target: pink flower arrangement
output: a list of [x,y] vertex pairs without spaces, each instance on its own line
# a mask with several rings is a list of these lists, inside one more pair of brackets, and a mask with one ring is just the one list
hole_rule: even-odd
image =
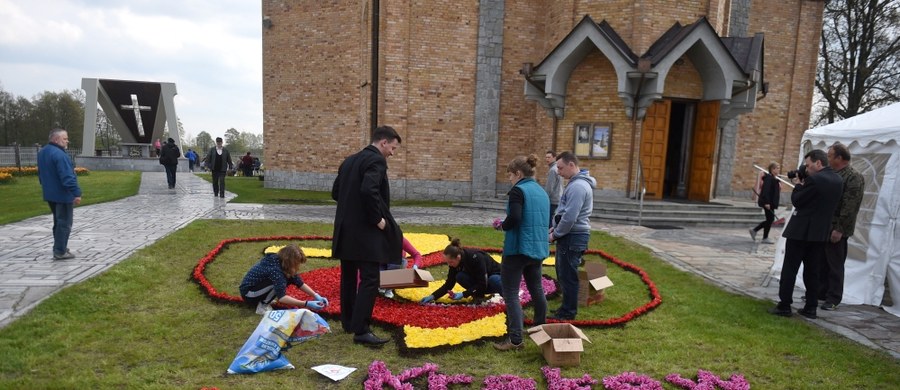
[[530,378],[523,378],[513,375],[506,374],[502,375],[494,375],[486,377],[483,383],[482,390],[535,390],[537,386],[536,381]]
[[383,389],[384,385],[388,385],[397,390],[413,390],[412,384],[406,382],[428,373],[429,390],[446,390],[450,384],[469,384],[473,381],[471,376],[461,374],[453,375],[447,375],[438,373],[438,365],[431,363],[427,363],[420,367],[411,368],[404,371],[398,375],[393,375],[384,362],[375,360],[371,363],[368,370],[368,376],[364,384],[364,390],[379,390]]
[[742,375],[736,374],[732,374],[728,381],[723,380],[719,377],[712,373],[701,369],[697,374],[698,381],[696,383],[692,380],[683,378],[678,374],[670,374],[665,377],[666,381],[680,388],[690,390],[713,390],[717,389],[726,390],[750,390],[750,385]]
[[633,372],[623,372],[622,374],[606,377],[602,381],[605,389],[610,390],[628,390],[632,389],[647,390],[663,390],[662,384],[659,382],[645,375],[640,375]]
[[589,375],[585,374],[580,378],[574,379],[561,377],[561,370],[558,368],[551,368],[547,366],[540,368],[547,382],[548,390],[590,390],[592,385],[599,383]]

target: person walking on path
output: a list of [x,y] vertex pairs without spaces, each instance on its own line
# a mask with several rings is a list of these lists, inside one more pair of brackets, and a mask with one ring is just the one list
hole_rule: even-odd
[[168,186],[169,189],[174,189],[176,182],[176,175],[178,160],[181,156],[180,150],[175,143],[173,138],[168,138],[167,143],[163,146],[159,157],[159,161],[165,168]]
[[577,156],[570,152],[562,152],[557,159],[557,165],[560,175],[568,180],[568,184],[561,198],[559,208],[554,219],[554,224],[549,233],[548,242],[555,242],[557,246],[555,264],[558,279],[560,283],[562,292],[562,306],[549,318],[557,320],[574,320],[577,314],[579,284],[578,267],[583,261],[583,255],[587,248],[590,236],[591,225],[589,219],[593,209],[593,190],[596,186],[596,180],[590,176],[588,171],[579,169]]
[[247,151],[245,156],[241,157],[241,165],[243,176],[247,177],[251,177],[253,175],[254,163],[252,155],[251,157],[251,152]]
[[830,165],[842,179],[844,185],[840,200],[832,218],[832,230],[828,241],[825,246],[825,268],[820,274],[820,281],[821,287],[818,298],[825,298],[821,308],[828,311],[836,310],[842,299],[844,279],[844,265],[846,260],[848,248],[848,239],[854,234],[856,220],[864,193],[865,183],[865,178],[850,165],[851,156],[849,151],[845,145],[837,143],[828,148],[827,154]]
[[550,202],[550,217],[549,226],[553,227],[553,223],[552,219],[555,214],[560,201],[560,197],[562,193],[563,187],[559,172],[558,171],[556,153],[552,150],[548,150],[545,155],[545,161],[548,165],[548,174],[546,183],[544,188],[548,195]]
[[379,267],[402,257],[402,232],[390,212],[390,191],[387,173],[387,159],[395,154],[402,141],[401,137],[392,127],[382,126],[375,129],[371,137],[371,144],[355,154],[346,158],[340,166],[332,188],[332,198],[337,202],[332,243],[333,257],[340,259],[341,274],[340,285],[341,324],[345,332],[353,332],[353,342],[375,347],[390,341],[378,337],[371,332],[370,324],[379,285]]
[[217,137],[215,146],[211,148],[204,159],[205,164],[211,172],[212,176],[212,184],[215,197],[225,198],[225,177],[228,170],[234,166],[228,150],[223,145],[223,141],[221,137]]
[[190,147],[185,155],[185,156],[188,160],[189,164],[189,172],[194,172],[194,166],[196,165],[198,158],[198,156]]
[[81,203],[82,195],[72,163],[66,151],[69,142],[67,130],[57,128],[51,131],[49,137],[49,143],[39,151],[37,160],[38,176],[42,189],[44,199],[48,204],[53,216],[53,259],[58,260],[71,259],[75,257],[69,250],[67,246],[73,223],[73,214],[74,206]]
[[158,138],[154,143],[154,147],[156,154],[157,157],[159,157],[161,150],[161,140]]
[[549,244],[547,238],[550,203],[546,191],[533,179],[538,160],[533,154],[527,157],[521,155],[513,159],[507,166],[508,178],[513,187],[508,193],[507,216],[498,227],[505,232],[501,270],[502,295],[506,306],[507,337],[505,341],[493,344],[495,349],[502,351],[523,349],[523,314],[519,298],[520,282],[523,278],[531,297],[534,309],[534,325],[540,325],[546,321],[547,302],[542,286],[541,263],[549,254]]
[[829,166],[826,152],[817,149],[806,154],[804,158],[807,176],[801,180],[797,176],[793,179],[796,186],[791,193],[791,200],[794,207],[793,215],[781,235],[786,238],[784,261],[779,284],[779,302],[776,307],[770,309],[769,313],[781,316],[791,316],[792,297],[798,271],[801,264],[804,266],[803,279],[806,289],[806,300],[804,308],[797,312],[810,319],[816,319],[817,299],[819,288],[818,274],[823,267],[825,252],[825,245],[831,234],[831,223],[834,212],[840,200],[843,184],[842,180]]
[[780,164],[773,162],[768,165],[768,172],[763,177],[763,184],[758,195],[757,202],[759,207],[763,208],[765,216],[765,220],[749,231],[751,239],[755,241],[757,232],[762,229],[763,233],[762,243],[773,244],[773,240],[769,239],[769,234],[771,226],[775,219],[775,211],[778,207],[780,199],[781,186],[777,176],[780,172]]

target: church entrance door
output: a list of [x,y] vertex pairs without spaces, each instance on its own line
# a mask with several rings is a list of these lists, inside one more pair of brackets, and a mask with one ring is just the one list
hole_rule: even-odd
[[663,195],[663,187],[665,175],[671,104],[670,100],[655,101],[647,110],[643,123],[641,134],[640,155],[643,183],[647,187],[645,197],[651,199],[661,199]]
[[688,184],[688,199],[706,202],[710,201],[714,167],[714,163],[717,141],[717,131],[720,107],[720,101],[704,101],[697,104],[697,118],[694,128],[692,147],[690,177]]

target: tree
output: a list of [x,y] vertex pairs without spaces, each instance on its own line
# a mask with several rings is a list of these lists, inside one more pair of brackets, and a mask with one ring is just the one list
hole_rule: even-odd
[[225,132],[224,137],[225,144],[232,153],[239,153],[243,154],[247,147],[244,143],[240,132],[234,128],[230,128]]
[[900,100],[900,30],[900,0],[833,0],[826,2],[817,75],[815,83],[818,97],[818,110],[814,116],[813,125],[832,123]]
[[195,146],[198,150],[204,152],[208,150],[213,147],[214,143],[213,139],[209,133],[205,131],[201,131],[197,136]]

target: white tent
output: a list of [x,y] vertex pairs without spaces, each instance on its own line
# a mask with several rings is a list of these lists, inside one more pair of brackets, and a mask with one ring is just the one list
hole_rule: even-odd
[[[880,305],[884,294],[886,279],[894,305],[883,309],[900,317],[900,220],[900,144],[900,102],[889,106],[821,127],[805,131],[801,141],[801,155],[810,150],[826,148],[836,142],[847,145],[851,153],[851,163],[854,169],[863,174],[866,183],[863,201],[858,215],[855,233],[848,242],[849,246],[845,270],[845,280],[842,304],[857,304]],[[779,249],[773,270],[782,268],[783,251]]]

